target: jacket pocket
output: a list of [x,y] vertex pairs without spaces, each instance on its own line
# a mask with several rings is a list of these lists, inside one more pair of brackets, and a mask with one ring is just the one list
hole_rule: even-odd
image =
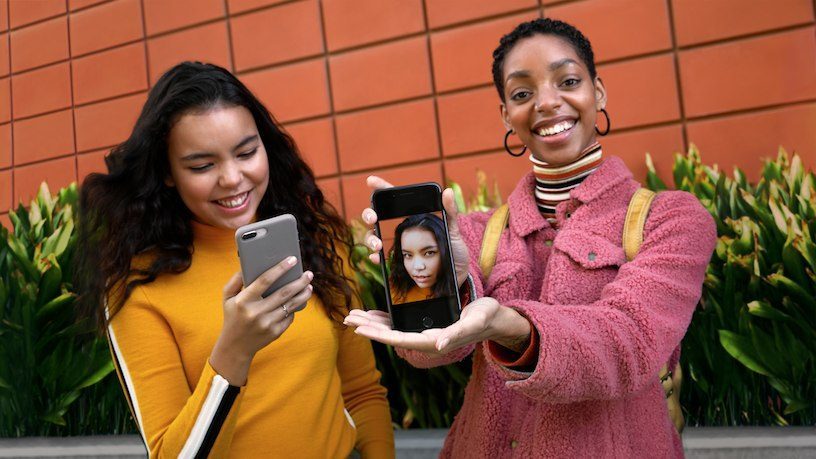
[[624,250],[620,245],[612,242],[602,236],[583,231],[571,230],[564,230],[556,237],[554,243],[554,248],[564,253],[573,261],[585,269],[595,269],[607,267],[620,267],[626,260]]

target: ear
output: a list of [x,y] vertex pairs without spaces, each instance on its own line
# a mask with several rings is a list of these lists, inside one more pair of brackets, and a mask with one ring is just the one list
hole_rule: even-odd
[[167,186],[171,188],[175,187],[175,183],[171,175],[169,174],[165,177],[164,182],[166,185]]
[[513,129],[510,120],[508,112],[506,108],[506,104],[505,103],[501,103],[499,107],[500,109],[501,118],[506,130],[508,130],[508,131]]
[[596,111],[600,111],[601,109],[606,107],[607,101],[607,92],[603,83],[600,77],[596,77],[594,83],[595,91],[596,107]]

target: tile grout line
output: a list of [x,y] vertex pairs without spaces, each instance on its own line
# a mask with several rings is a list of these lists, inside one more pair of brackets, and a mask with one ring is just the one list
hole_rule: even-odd
[[434,118],[437,148],[438,148],[437,157],[442,180],[441,188],[445,189],[448,182],[446,167],[444,160],[442,134],[440,118],[438,96],[436,88],[433,55],[431,43],[431,34],[429,28],[429,24],[426,0],[422,0],[421,3],[426,46],[429,69],[429,73],[434,114]]
[[236,71],[234,46],[232,38],[232,28],[231,19],[232,15],[229,9],[229,4],[228,0],[223,0],[224,9],[225,17],[223,18],[225,22],[227,35],[226,37],[227,43],[227,48],[229,55],[230,72],[235,75]]
[[344,218],[348,218],[345,207],[345,193],[343,183],[344,174],[341,167],[341,162],[339,140],[337,124],[337,114],[335,110],[333,98],[333,90],[331,81],[330,56],[328,49],[327,37],[325,25],[325,17],[323,7],[323,0],[317,0],[318,4],[318,12],[320,23],[322,38],[324,63],[326,71],[326,78],[327,94],[329,105],[329,116],[331,123],[338,184],[339,200],[338,204],[340,208],[339,211]]
[[71,115],[73,138],[73,152],[75,172],[75,181],[79,187],[80,182],[77,151],[78,147],[77,143],[76,120],[76,113],[73,108],[74,104],[74,90],[72,56],[73,56],[73,52],[71,44],[71,18],[69,0],[65,0],[66,6],[66,28],[69,60],[70,62],[68,66],[69,72],[70,93]]
[[[142,32],[142,43],[144,52],[145,64],[145,68],[147,87],[147,91],[149,92],[151,86],[150,69],[150,63],[148,45],[148,40],[146,28],[146,16],[145,11],[144,0],[139,0],[141,18]],[[114,97],[117,98],[122,97],[121,95]]]
[[687,130],[688,121],[686,115],[681,76],[680,63],[673,9],[672,0],[665,0],[667,9],[669,30],[672,47],[672,53],[674,69],[674,74],[676,93],[681,124],[681,130],[683,145],[683,152],[687,152],[689,147],[688,133]]

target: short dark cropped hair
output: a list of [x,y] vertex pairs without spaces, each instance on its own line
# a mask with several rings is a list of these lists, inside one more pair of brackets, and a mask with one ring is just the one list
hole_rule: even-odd
[[502,101],[504,101],[503,63],[506,57],[519,40],[536,35],[554,35],[567,41],[574,49],[579,57],[588,68],[591,78],[595,79],[597,74],[595,67],[593,50],[589,41],[577,28],[565,22],[548,18],[541,18],[521,23],[513,30],[501,38],[499,46],[494,50],[492,67],[493,81]]

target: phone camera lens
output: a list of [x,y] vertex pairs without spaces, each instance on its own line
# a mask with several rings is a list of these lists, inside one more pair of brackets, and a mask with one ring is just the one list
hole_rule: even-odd
[[254,231],[250,231],[250,232],[245,233],[241,236],[242,240],[248,240],[254,238],[257,234],[258,233]]

